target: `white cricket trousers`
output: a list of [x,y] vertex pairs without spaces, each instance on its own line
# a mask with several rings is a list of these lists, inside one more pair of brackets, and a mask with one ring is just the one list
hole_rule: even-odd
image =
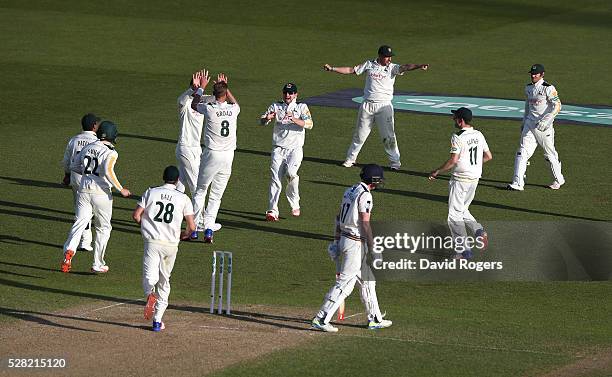
[[[215,151],[204,147],[201,157],[200,169],[196,189],[193,197],[194,217],[196,224],[203,223],[205,228],[211,228],[215,224],[217,215],[220,207],[222,197],[225,190],[231,174],[234,150],[226,151]],[[205,211],[205,200],[209,186],[208,201]]]
[[68,239],[64,245],[64,252],[71,250],[76,253],[78,244],[86,227],[93,217],[92,223],[95,230],[94,257],[93,264],[93,268],[99,268],[106,265],[104,258],[107,245],[112,229],[111,223],[113,199],[110,190],[106,193],[98,193],[78,192],[77,197],[76,219],[68,235]]
[[168,300],[170,292],[170,278],[173,268],[178,250],[178,246],[173,246],[153,241],[145,240],[144,246],[143,265],[143,279],[142,281],[145,298],[152,293],[157,297],[153,319],[156,322],[161,322],[165,311],[168,305]]
[[271,177],[269,192],[269,201],[268,212],[272,212],[277,216],[279,215],[278,204],[279,199],[282,188],[282,178],[286,176],[287,182],[286,191],[286,195],[292,210],[300,208],[299,199],[300,201],[299,190],[299,177],[297,174],[303,159],[303,151],[301,147],[292,149],[277,146],[272,150],[270,167]]
[[539,144],[544,150],[544,157],[549,163],[552,176],[554,180],[561,184],[566,183],[561,171],[561,164],[559,160],[557,152],[554,145],[554,140],[555,132],[552,126],[547,131],[539,131],[534,124],[525,124],[522,131],[519,148],[516,154],[514,174],[512,184],[522,189],[525,183],[524,179],[526,172],[528,160],[530,159]]
[[392,164],[400,164],[400,154],[394,129],[394,110],[391,102],[374,102],[364,101],[359,108],[357,123],[353,135],[352,142],[348,150],[346,160],[355,162],[362,147],[371,132],[374,122],[377,124],[380,136],[383,143],[386,154]]
[[375,288],[376,284],[374,275],[367,261],[367,246],[363,242],[350,239],[342,236],[338,242],[338,246],[343,256],[342,264],[340,270],[340,274],[334,285],[326,295],[317,317],[323,319],[323,323],[329,323],[335,313],[340,305],[352,292],[356,283],[359,283],[361,288],[361,300],[365,307],[369,320],[379,322],[383,319],[379,307]]
[[184,192],[186,187],[188,188],[191,195],[193,197],[196,187],[199,172],[200,160],[202,152],[202,148],[199,146],[186,146],[178,144],[177,145],[175,152],[176,157],[180,174],[179,181],[177,184],[177,190]]
[[[91,218],[82,234],[80,241],[80,247],[86,246],[91,247],[92,241]],[[73,197],[75,212],[75,222],[76,220],[76,212],[78,197],[78,187],[80,186],[74,186],[73,184],[72,189]]]
[[449,197],[448,202],[449,208],[447,221],[453,238],[456,252],[462,253],[465,249],[465,239],[467,235],[466,225],[473,233],[484,228],[473,216],[469,211],[469,207],[475,195],[478,184],[478,180],[469,182],[461,181],[452,178],[449,182]]

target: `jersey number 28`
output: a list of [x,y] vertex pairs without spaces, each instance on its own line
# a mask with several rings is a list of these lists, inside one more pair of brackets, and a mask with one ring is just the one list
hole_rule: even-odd
[[155,217],[154,216],[154,221],[159,222],[171,223],[173,219],[174,204],[170,203],[164,204],[164,202],[159,201],[155,203],[155,204],[159,206],[159,210]]

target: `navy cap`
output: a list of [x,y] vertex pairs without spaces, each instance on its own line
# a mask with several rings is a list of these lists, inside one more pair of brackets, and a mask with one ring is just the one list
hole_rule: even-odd
[[297,86],[293,83],[288,83],[284,85],[283,89],[283,93],[297,93],[298,90]]
[[174,182],[178,181],[179,177],[179,171],[177,167],[175,166],[169,166],[167,167],[166,167],[163,173],[163,178],[164,182]]
[[384,175],[382,167],[376,164],[368,164],[363,166],[360,173],[360,177],[364,183],[370,184],[374,183],[375,184],[381,184],[384,180]]
[[462,119],[466,122],[470,122],[472,119],[472,114],[471,110],[465,107],[462,107],[456,110],[451,110],[451,114],[452,113],[458,118]]
[[97,117],[96,115],[92,113],[88,113],[82,117],[81,122],[83,130],[89,131],[93,130],[93,126],[97,123],[101,121],[101,118]]
[[378,51],[378,55],[381,55],[387,57],[391,57],[395,55],[393,52],[391,47],[386,45],[383,45],[379,47]]
[[535,64],[531,66],[529,73],[534,74],[544,73],[545,71],[545,69],[543,65],[541,64]]

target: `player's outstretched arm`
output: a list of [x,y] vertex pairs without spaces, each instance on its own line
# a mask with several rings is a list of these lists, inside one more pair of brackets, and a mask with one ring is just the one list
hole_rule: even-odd
[[410,71],[418,69],[424,70],[428,70],[429,66],[429,64],[405,64],[400,66],[400,73],[402,73],[406,71]]
[[354,67],[335,67],[328,64],[325,64],[323,67],[324,70],[330,72],[335,72],[341,74],[354,74],[355,72]]
[[197,107],[200,102],[202,97],[204,93],[204,90],[210,79],[208,71],[204,69],[193,74],[192,79],[194,87],[198,87],[194,94],[193,99],[191,103],[191,108],[197,112]]

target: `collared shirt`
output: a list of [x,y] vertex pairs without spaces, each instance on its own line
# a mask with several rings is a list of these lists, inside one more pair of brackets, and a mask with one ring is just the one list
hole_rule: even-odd
[[[287,104],[283,101],[277,102],[270,105],[262,117],[274,112],[276,115],[275,120],[275,124],[273,132],[273,145],[289,149],[301,147],[304,145],[305,135],[305,128],[312,128],[312,118],[308,106],[304,103],[297,103],[295,100]],[[298,118],[306,122],[305,127],[302,127],[292,122],[290,117]]]
[[541,122],[545,125],[552,124],[554,117],[558,114],[561,109],[561,103],[556,88],[542,79],[534,84],[530,82],[525,88],[525,94],[526,96],[524,121],[532,125],[536,125]]
[[220,102],[216,101],[205,103],[201,103],[197,105],[197,111],[205,116],[205,121],[204,144],[207,149],[218,151],[224,151],[235,150],[237,141],[236,135],[237,127],[237,118],[240,111],[239,105],[235,103],[224,102]]
[[344,193],[340,208],[338,215],[338,223],[342,235],[352,239],[364,239],[360,227],[359,213],[371,213],[373,202],[372,196],[366,184],[361,182],[347,189]]
[[138,206],[144,209],[141,221],[141,234],[146,241],[157,241],[175,246],[180,242],[181,225],[184,217],[190,215],[194,214],[192,203],[188,196],[177,190],[175,184],[164,184],[164,185],[147,189],[138,203]]
[[479,131],[471,127],[467,127],[453,134],[451,138],[451,154],[459,154],[459,158],[451,173],[454,179],[467,181],[476,180],[480,178],[482,174],[483,158],[483,153],[490,150],[483,134]]
[[109,193],[112,186],[118,191],[124,189],[119,182],[114,171],[114,167],[118,157],[118,153],[115,150],[112,144],[98,140],[84,147],[79,154],[78,157],[71,166],[71,170],[82,175],[81,183],[78,190],[81,192],[96,193]]
[[66,147],[62,163],[65,173],[71,173],[70,184],[75,188],[79,187],[81,179],[81,175],[75,172],[71,172],[71,165],[76,159],[81,150],[87,145],[98,140],[96,133],[93,131],[84,131],[70,139]]
[[380,65],[376,59],[366,61],[363,63],[354,67],[354,71],[358,76],[365,72],[367,73],[364,90],[364,100],[375,102],[389,102],[393,99],[394,85],[395,79],[397,75],[403,75],[400,71],[400,65],[393,63],[391,63],[387,66]]
[[[204,115],[193,109],[191,107],[194,92],[192,88],[189,88],[178,97],[177,102],[179,123],[180,127],[178,139],[178,144],[182,146],[193,147],[199,147],[201,143],[201,137],[204,119]],[[201,102],[207,102],[214,101],[214,97],[206,95],[201,97]]]

